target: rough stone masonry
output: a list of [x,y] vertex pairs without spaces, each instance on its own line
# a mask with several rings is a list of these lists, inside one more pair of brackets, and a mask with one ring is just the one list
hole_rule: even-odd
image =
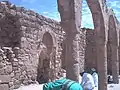
[[[66,55],[67,50],[65,42],[66,38],[66,34],[61,27],[60,23],[51,19],[45,17],[36,13],[31,10],[27,10],[22,7],[17,7],[14,5],[6,1],[7,2],[0,2],[0,81],[0,90],[4,89],[6,90],[16,88],[23,84],[26,85],[37,82],[42,83],[52,81],[59,78],[62,74],[64,70],[62,69],[66,69]],[[79,47],[79,48],[75,49],[78,56],[80,72],[84,72],[84,68],[89,68],[94,67],[98,70],[97,61],[96,63],[97,56],[96,49],[95,30],[93,30],[84,28],[79,30],[79,34],[77,34],[77,38],[76,40]],[[119,48],[119,39],[118,35],[114,34],[113,35],[110,33],[115,33],[115,28],[112,32],[112,27],[108,27],[111,29],[108,34],[109,36],[107,44],[108,46],[113,47],[113,45],[116,51],[116,47]],[[111,54],[118,60],[116,55],[112,54],[117,52],[112,49],[110,52],[108,48],[108,57],[107,55],[108,61],[108,72],[112,72],[116,67],[111,68]],[[117,33],[119,33],[119,28],[118,25],[120,24],[115,22],[116,24]],[[111,11],[106,13],[111,15]],[[109,20],[110,24],[113,21]],[[105,23],[106,27],[109,24]],[[117,39],[116,37],[112,36],[117,36]],[[106,31],[107,33],[107,28]]]
[[[30,10],[27,10],[22,7],[17,7],[14,5],[10,3],[5,1],[6,2],[0,2],[0,52],[0,77],[8,77],[8,78],[5,84],[4,82],[3,84],[4,80],[0,84],[0,88],[4,88],[1,85],[11,89],[21,87],[19,86],[23,84],[26,85],[37,82],[42,83],[52,81],[59,78],[64,70],[62,70],[62,68],[66,69],[65,63],[66,65],[66,63],[64,54],[61,52],[66,52],[66,49],[64,49],[64,44],[63,40],[65,39],[65,33],[62,29],[59,22],[52,20]],[[78,50],[79,54],[79,58],[81,63],[79,63],[81,73],[83,70],[84,72],[84,57],[85,37],[85,31],[81,31],[79,35],[79,46],[80,48]]]

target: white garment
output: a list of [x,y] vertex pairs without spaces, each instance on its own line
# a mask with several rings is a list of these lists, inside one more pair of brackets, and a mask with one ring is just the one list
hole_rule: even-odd
[[79,75],[79,83],[83,82],[82,81],[82,77],[83,76]]
[[84,73],[82,79],[81,86],[82,84],[83,89],[93,89],[95,87],[94,82],[92,75],[88,73]]
[[95,71],[92,75],[92,78],[93,76],[95,86],[98,87],[98,75]]

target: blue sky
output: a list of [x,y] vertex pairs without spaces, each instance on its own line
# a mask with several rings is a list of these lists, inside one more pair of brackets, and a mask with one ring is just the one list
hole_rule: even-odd
[[[58,12],[57,9],[57,0],[9,0],[9,1],[18,6],[22,6],[26,8],[26,9],[30,9],[33,10],[38,13],[47,17],[54,19],[58,21],[60,21],[60,17]],[[82,9],[82,25],[80,26],[88,28],[93,28],[93,23],[91,13],[86,3],[86,0],[83,0]],[[120,0],[106,0],[107,2],[108,7],[109,7],[113,8],[114,12],[115,12],[116,16],[120,22],[120,11],[119,13],[120,9],[120,5],[119,7],[120,3]]]

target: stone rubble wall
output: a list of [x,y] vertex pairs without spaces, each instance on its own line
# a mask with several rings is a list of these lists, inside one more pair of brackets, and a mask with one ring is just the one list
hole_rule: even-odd
[[[9,57],[13,59],[8,63],[10,65],[2,66],[0,70],[2,70],[0,75],[4,74],[10,73],[11,79],[10,85],[9,85],[11,89],[16,88],[17,88],[22,84],[26,85],[31,83],[32,81],[36,80],[37,75],[37,71],[39,59],[39,56],[42,50],[41,42],[44,34],[47,32],[52,36],[53,41],[54,45],[52,46],[56,48],[55,54],[56,52],[54,59],[55,57],[55,68],[57,68],[56,71],[56,78],[59,78],[59,74],[61,71],[61,61],[60,57],[61,53],[61,44],[63,40],[63,34],[64,34],[61,28],[59,23],[55,21],[38,14],[30,10],[26,10],[22,7],[16,7],[15,5],[11,4],[8,2],[1,2],[0,5],[0,46],[3,47],[9,47],[13,49],[8,49],[10,52],[12,56]],[[14,46],[15,47],[19,47],[19,52],[17,56],[15,57],[16,52],[13,51]],[[5,72],[2,71],[4,71],[3,68],[7,68]],[[6,55],[5,56],[9,59]],[[4,62],[5,64],[7,63],[5,62]],[[7,60],[2,60],[5,61]]]
[[85,67],[85,56],[86,42],[86,30],[82,29],[81,28],[79,35],[79,41],[78,39],[79,47],[79,51],[78,49],[79,54],[80,66],[80,72],[83,72]]
[[[17,58],[19,54],[18,55],[19,51],[20,48],[18,47],[10,48],[12,47],[3,47],[1,48],[0,49],[0,77],[5,76],[6,76],[7,79],[9,77],[10,78],[8,82],[7,82],[10,89],[11,90],[13,90],[13,88],[17,88],[20,87],[21,83],[25,84],[26,82],[25,78],[27,78],[26,73],[26,66],[25,68],[24,63]],[[28,81],[30,83],[35,81]]]
[[85,54],[85,66],[86,70],[88,68],[96,68],[97,70],[97,61],[96,63],[97,58],[96,54],[96,50],[95,37],[94,30],[90,29],[86,29],[86,41]]
[[[97,71],[97,58],[96,51],[95,36],[95,31],[91,29],[85,29],[86,31],[86,40],[85,55],[85,69],[90,68],[95,68]],[[111,54],[111,50],[110,43],[107,43],[107,53],[106,51],[107,55],[107,68],[108,74],[112,74],[112,69],[111,64],[112,66]]]
[[[65,38],[65,33],[60,26],[60,23],[51,19],[45,17],[34,12],[30,10],[27,10],[22,7],[16,7],[15,5],[11,4],[8,2],[1,2],[0,5],[0,43],[1,51],[4,51],[0,55],[0,75],[10,75],[11,79],[9,83],[10,89],[17,88],[22,84],[27,85],[31,83],[35,83],[36,81],[38,64],[40,55],[43,49],[43,47],[41,43],[45,33],[48,32],[52,37],[53,43],[53,47],[51,48],[55,48],[55,52],[51,53],[55,53],[51,58],[55,59],[55,63],[53,59],[52,63],[56,65],[55,66],[51,68],[55,68],[55,79],[60,77],[64,72],[66,71],[62,70],[61,66],[64,67],[63,69],[65,69],[65,60],[65,56],[64,58],[63,54],[61,59],[62,50],[65,52],[63,41]],[[75,52],[79,53],[80,67],[80,72],[84,72],[84,68],[93,68],[91,67],[97,68],[96,60],[97,58],[96,56],[94,36],[94,30],[83,28],[82,28],[77,36],[78,36],[77,40],[76,40],[79,45],[79,49]]]

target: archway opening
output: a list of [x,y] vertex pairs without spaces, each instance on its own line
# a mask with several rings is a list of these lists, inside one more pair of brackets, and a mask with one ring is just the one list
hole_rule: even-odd
[[50,33],[46,32],[43,36],[43,37],[42,41],[44,45],[45,45],[47,49],[47,53],[50,54],[52,52],[53,42],[52,35],[51,37]]
[[41,47],[41,52],[39,56],[38,66],[37,73],[37,81],[41,84],[42,83],[46,83],[50,81],[51,75],[50,76],[51,72],[50,74],[51,69],[50,71],[51,67],[50,64],[51,66],[51,54],[53,50],[53,40],[51,35],[49,34],[51,33],[46,32],[43,36],[41,45],[42,49]]

